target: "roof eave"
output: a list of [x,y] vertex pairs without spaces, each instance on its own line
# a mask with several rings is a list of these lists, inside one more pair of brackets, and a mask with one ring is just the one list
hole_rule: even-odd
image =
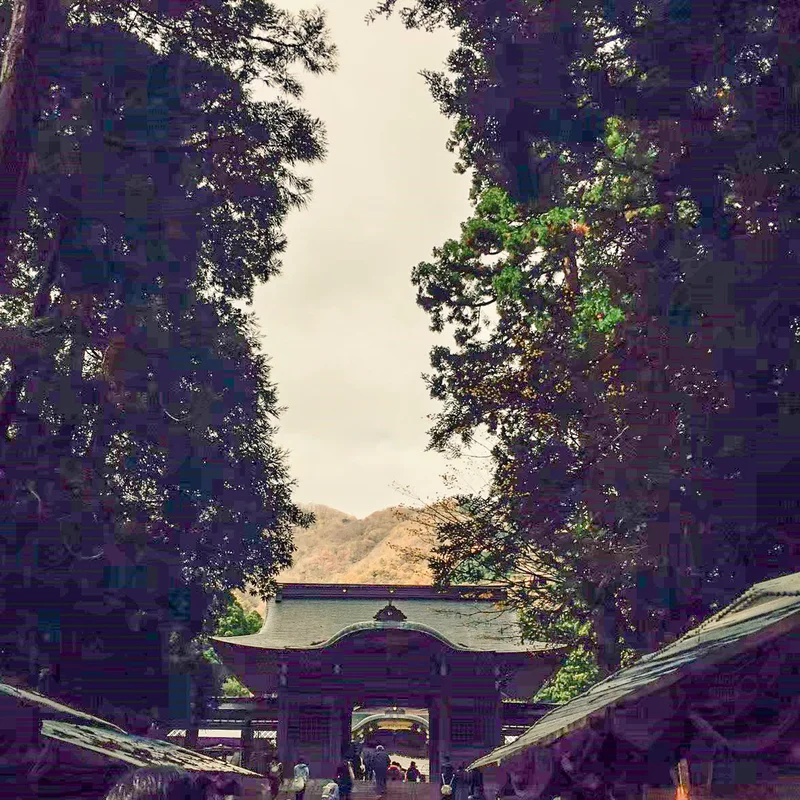
[[327,649],[347,638],[358,634],[392,630],[422,633],[438,641],[455,652],[471,652],[526,655],[535,656],[563,650],[566,646],[540,643],[520,644],[513,647],[473,647],[454,642],[440,632],[421,623],[407,622],[364,622],[346,626],[327,640],[299,647],[276,646],[264,645],[257,641],[259,634],[236,637],[212,637],[212,640],[228,646],[268,652],[312,652]]
[[[752,634],[723,645],[633,691],[620,697],[618,701],[611,701],[536,739],[519,744],[515,742],[498,747],[471,763],[469,770],[499,764],[512,758],[533,747],[546,747],[567,735],[587,727],[612,711],[668,689],[688,674],[695,674],[739,654],[759,647],[766,643],[789,633],[800,624],[800,611],[797,611]],[[547,713],[522,734],[520,739],[539,727],[545,727],[548,717],[561,712],[562,706]],[[576,701],[595,687],[591,687],[584,695],[580,695],[565,705]],[[600,683],[615,678],[616,673]],[[698,630],[706,626],[702,623]],[[719,613],[712,618],[719,618]]]

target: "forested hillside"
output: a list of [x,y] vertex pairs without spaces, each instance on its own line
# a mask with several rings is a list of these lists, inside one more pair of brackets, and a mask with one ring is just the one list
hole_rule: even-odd
[[[316,522],[308,529],[298,528],[293,531],[296,548],[293,566],[279,575],[278,580],[285,582],[334,583],[374,583],[425,584],[432,580],[428,566],[423,557],[431,552],[432,544],[425,532],[426,515],[424,511],[400,507],[387,508],[373,513],[362,520],[341,511],[322,505],[309,505],[302,508],[315,514]],[[254,608],[264,615],[265,603],[256,597],[239,595],[240,601],[248,608]]]

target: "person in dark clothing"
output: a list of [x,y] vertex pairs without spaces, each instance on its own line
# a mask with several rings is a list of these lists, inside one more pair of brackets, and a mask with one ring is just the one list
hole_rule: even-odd
[[270,789],[270,793],[272,800],[276,800],[278,795],[283,777],[283,766],[275,754],[271,760],[268,770],[267,778]]
[[455,775],[455,771],[450,760],[450,756],[444,756],[441,772],[441,786],[449,785],[452,789]]
[[335,780],[339,788],[339,796],[340,800],[349,800],[352,791],[353,783],[353,777],[349,763],[346,761],[342,761],[337,768],[335,776]]
[[474,769],[469,772],[470,795],[473,800],[483,800],[484,794],[483,776],[480,769]]
[[420,773],[417,767],[416,762],[412,761],[411,762],[406,772],[406,782],[418,782],[420,778]]
[[469,792],[469,781],[465,763],[461,762],[454,775],[453,788],[453,794],[454,800],[468,800]]
[[386,785],[390,760],[389,756],[382,745],[378,745],[376,749],[375,755],[372,760],[372,767],[374,772],[377,792],[381,796],[386,794]]
[[513,785],[511,779],[510,773],[507,773],[506,779],[505,783],[498,793],[498,798],[514,797],[515,793]]
[[364,780],[364,767],[361,755],[357,750],[354,750],[351,762],[353,767],[354,775],[357,780]]
[[362,750],[362,755],[364,766],[364,779],[368,781],[372,780],[374,773],[373,764],[375,753],[375,749],[372,743],[368,743]]

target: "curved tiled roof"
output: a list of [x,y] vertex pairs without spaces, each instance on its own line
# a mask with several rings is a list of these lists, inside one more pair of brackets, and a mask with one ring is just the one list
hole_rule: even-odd
[[[496,603],[497,595],[490,599],[475,599],[462,590],[445,594],[437,594],[429,587],[331,587],[298,586],[286,585],[283,589],[281,598],[270,601],[266,621],[261,631],[253,635],[234,637],[216,637],[219,642],[267,650],[319,650],[330,646],[349,636],[379,630],[401,630],[426,634],[455,650],[483,652],[522,653],[554,649],[549,645],[538,643],[522,643],[516,613],[510,610],[500,610]],[[374,616],[390,603],[404,615],[405,619],[377,621]]]

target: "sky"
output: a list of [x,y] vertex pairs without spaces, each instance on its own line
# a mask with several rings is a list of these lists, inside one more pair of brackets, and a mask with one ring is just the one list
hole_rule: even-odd
[[[376,0],[331,0],[324,4],[332,37],[339,50],[337,72],[320,76],[297,73],[306,87],[300,104],[327,125],[328,156],[324,162],[300,167],[315,183],[307,208],[292,213],[285,227],[288,243],[282,273],[258,289],[253,303],[283,411],[275,443],[288,452],[288,468],[296,483],[295,501],[327,505],[362,518],[388,506],[434,501],[448,492],[441,477],[453,467],[441,454],[426,452],[429,415],[439,407],[430,397],[420,374],[428,370],[430,346],[447,338],[429,332],[427,315],[417,306],[410,276],[413,266],[431,257],[432,248],[459,234],[459,224],[470,215],[469,177],[453,173],[454,156],[445,149],[452,122],[441,114],[418,71],[441,68],[454,40],[448,32],[429,33],[406,30],[398,18],[380,19],[369,25],[363,19]],[[277,0],[280,6],[294,12],[314,5],[303,0]]]

